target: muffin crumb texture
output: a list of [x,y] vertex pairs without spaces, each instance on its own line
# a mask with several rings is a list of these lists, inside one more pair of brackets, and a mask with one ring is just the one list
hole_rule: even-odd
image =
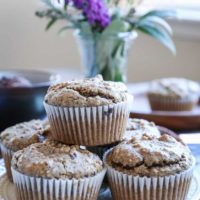
[[45,102],[51,105],[58,106],[78,107],[79,106],[98,106],[107,105],[120,102],[127,101],[129,97],[128,96],[127,88],[124,83],[116,82],[104,81],[101,75],[98,75],[97,77],[79,80],[76,80],[58,84],[51,87],[49,89],[45,98]]
[[125,134],[124,135],[123,139],[125,140],[129,140],[133,137],[140,139],[143,135],[144,134],[151,136],[159,137],[161,134],[158,128],[155,124],[154,122],[150,122],[146,120],[142,119],[133,118],[129,118],[128,123]]
[[107,159],[107,164],[117,170],[129,175],[140,176],[167,176],[176,174],[186,170],[193,165],[193,158],[189,149],[186,145],[178,141],[174,138],[170,136],[165,134],[159,137],[155,137],[144,134],[140,140],[134,137],[130,140],[124,142],[113,148],[113,150],[108,154]]
[[200,85],[196,82],[182,78],[162,78],[164,79],[160,79],[152,81],[150,85],[149,91],[149,95],[153,94],[156,95],[165,96],[173,98],[178,98],[182,99],[183,98],[187,98],[191,99],[194,96],[199,95],[200,91]]
[[79,179],[96,175],[99,172],[103,170],[103,166],[102,162],[98,156],[90,152],[83,147],[74,145],[72,146],[65,145],[51,140],[47,140],[42,143],[33,144],[23,150],[19,151],[14,154],[12,162],[12,166],[18,171],[25,174],[30,176],[48,178],[63,179],[67,178],[71,179],[76,178],[74,179]]
[[8,128],[3,131],[0,136],[0,139],[3,145],[9,148],[13,151],[21,150],[22,149],[30,145],[30,144],[37,143],[42,139],[43,139],[43,136],[50,135],[50,127],[48,122],[47,121],[37,120],[30,120],[32,121],[20,123],[14,126]]

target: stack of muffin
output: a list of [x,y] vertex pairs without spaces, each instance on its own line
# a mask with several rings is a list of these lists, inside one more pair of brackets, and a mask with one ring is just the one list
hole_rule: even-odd
[[[152,123],[139,119],[128,120],[129,116],[129,105],[131,98],[124,84],[104,81],[100,75],[96,77],[89,79],[71,81],[50,87],[45,98],[44,103],[51,129],[50,132],[48,124],[41,121],[42,126],[31,126],[34,121],[22,124],[6,129],[1,136],[1,147],[6,161],[7,151],[11,150],[11,154],[7,161],[12,157],[12,166],[11,166],[13,181],[17,189],[17,200],[96,200],[106,171],[108,171],[108,178],[114,200],[147,200],[161,200],[165,199],[172,200],[184,200],[187,194],[192,178],[194,163],[194,159],[190,151],[186,145],[171,136],[164,134]],[[20,126],[25,127],[18,134]],[[103,163],[100,157],[104,152]],[[99,153],[99,156],[87,150]],[[9,164],[6,169],[9,170]],[[11,134],[16,131],[16,134]]]

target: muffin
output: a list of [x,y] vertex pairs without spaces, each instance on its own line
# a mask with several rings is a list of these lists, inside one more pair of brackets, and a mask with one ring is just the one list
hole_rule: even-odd
[[[144,133],[149,135],[159,137],[161,134],[158,127],[156,126],[154,122],[150,122],[146,120],[142,119],[133,118],[129,118],[128,121],[126,128],[126,130],[121,141],[111,144],[102,146],[88,147],[86,148],[90,151],[96,154],[101,158],[103,158],[104,153],[109,149],[113,148],[113,147],[118,145],[121,142],[125,140],[130,140],[132,137],[141,138]],[[166,131],[165,132],[166,134]]]
[[31,87],[32,85],[30,81],[25,78],[20,76],[8,75],[3,75],[5,76],[1,76],[0,79],[0,88],[9,88],[24,87]]
[[161,133],[159,129],[155,124],[154,122],[150,122],[146,120],[142,119],[133,118],[129,118],[127,128],[126,126],[126,131],[123,137],[123,140],[130,140],[132,137],[141,138],[144,133],[150,135],[148,136],[153,136],[158,137],[162,134]]
[[140,139],[144,134],[149,136],[158,137],[159,137],[164,134],[167,134],[175,138],[179,141],[182,142],[182,141],[177,134],[173,131],[169,129],[164,127],[158,126],[153,122],[148,121],[143,119],[133,118],[129,118],[125,133],[121,141],[119,142],[113,143],[108,145],[91,147],[87,147],[88,150],[96,154],[101,158],[103,158],[104,153],[110,149],[116,146],[121,142],[130,140],[134,137],[138,139]]
[[152,110],[169,111],[189,111],[191,110],[197,105],[200,92],[200,88],[199,84],[193,81],[182,78],[163,78],[165,79],[156,80],[152,81],[148,92],[148,97],[150,105],[152,109]]
[[178,134],[170,129],[166,128],[167,127],[158,126],[157,127],[161,134],[162,135],[166,134],[172,136],[173,137],[178,141],[182,143],[183,143],[182,139],[180,138]]
[[98,156],[86,150],[82,147],[73,145],[71,146],[63,144],[50,140],[47,140],[42,143],[33,144],[26,148],[17,152],[13,155],[12,166],[13,180],[17,189],[17,200],[47,200],[51,199],[58,200],[70,200],[74,199],[79,200],[96,200],[97,198],[102,181],[106,172],[102,162]]
[[26,147],[34,143],[38,143],[39,141],[44,140],[45,135],[48,134],[49,136],[50,129],[49,125],[47,122],[39,120],[30,120],[32,121],[20,123],[14,126],[8,128],[3,131],[0,136],[0,144],[2,155],[4,159],[8,178],[12,181],[11,168],[10,170],[11,165],[11,161],[13,153]]
[[143,200],[162,200],[167,198],[167,200],[185,200],[193,175],[193,170],[195,163],[195,161],[188,147],[174,138],[168,135],[163,135],[158,138],[144,134],[141,139],[133,138],[129,141],[125,141],[106,153],[104,157],[104,162],[108,170],[108,177],[110,184],[113,197],[116,200],[134,200],[138,199]]
[[50,87],[45,97],[44,105],[52,128],[52,137],[57,140],[66,144],[77,144],[87,146],[96,146],[109,144],[120,141],[125,131],[127,122],[129,115],[129,108],[130,96],[127,91],[126,87],[123,83],[119,83],[104,81],[101,76],[95,76],[97,77],[87,79],[70,81],[65,83],[61,83],[54,86]]

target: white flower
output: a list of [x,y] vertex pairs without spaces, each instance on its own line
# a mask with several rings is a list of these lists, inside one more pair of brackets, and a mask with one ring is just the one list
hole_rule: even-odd
[[142,1],[143,0],[107,0],[108,5],[112,7],[117,7],[123,9],[131,8],[135,7],[134,8],[139,5]]
[[65,0],[51,0],[51,4],[56,8],[62,10],[64,8],[65,4]]
[[137,7],[142,1],[143,0],[107,0],[107,3],[109,8],[109,12],[111,15],[115,13],[116,12],[120,13],[121,15],[125,15],[132,9]]

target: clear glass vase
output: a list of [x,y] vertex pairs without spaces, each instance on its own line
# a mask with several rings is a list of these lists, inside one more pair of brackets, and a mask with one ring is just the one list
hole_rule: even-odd
[[82,59],[82,63],[85,70],[86,77],[92,77],[98,74],[101,74],[105,80],[116,81],[121,81],[126,82],[126,72],[127,72],[126,68],[128,57],[128,51],[137,35],[137,32],[132,32],[120,33],[111,35],[95,34],[85,34],[79,31],[75,33],[78,42],[81,55]]

